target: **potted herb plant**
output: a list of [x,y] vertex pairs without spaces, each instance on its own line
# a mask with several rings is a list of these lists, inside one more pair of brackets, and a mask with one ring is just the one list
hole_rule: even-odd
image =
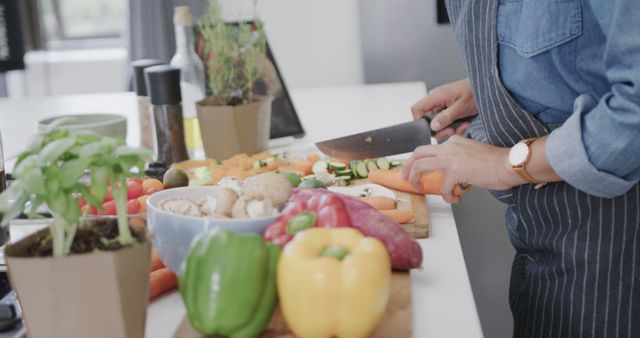
[[[13,174],[16,179],[11,186],[0,195],[0,212],[4,214],[2,226],[30,207],[29,215],[36,218],[39,205],[46,204],[53,217],[49,227],[7,246],[5,251],[11,284],[17,293],[30,337],[142,337],[144,333],[150,263],[150,243],[143,227],[132,227],[127,216],[125,179],[133,175],[132,168],[142,170],[149,153],[145,150],[127,147],[122,140],[101,136],[92,132],[72,133],[56,129],[60,123],[53,123],[46,133],[36,135],[25,151],[19,155]],[[85,222],[78,200],[79,196],[99,210],[109,188],[113,191],[117,214],[116,219],[97,219]],[[88,175],[91,182],[84,182]]]
[[271,98],[267,96],[258,96],[253,94],[253,86],[261,75],[266,58],[266,40],[262,23],[258,18],[251,23],[228,24],[223,20],[220,5],[216,0],[212,0],[198,24],[198,29],[204,42],[208,71],[208,87],[212,95],[197,103],[198,118],[206,157],[221,159],[228,158],[237,153],[253,154],[265,149],[270,136]]

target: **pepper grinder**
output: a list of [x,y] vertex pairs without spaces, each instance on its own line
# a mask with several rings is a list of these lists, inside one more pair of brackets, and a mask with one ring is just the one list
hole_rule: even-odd
[[154,140],[152,132],[152,126],[153,122],[150,111],[150,103],[144,73],[144,68],[163,64],[163,61],[152,59],[141,59],[130,63],[133,69],[134,79],[133,84],[137,97],[140,128],[140,142],[142,147],[149,149],[153,149]]
[[188,155],[185,144],[182,107],[181,102],[182,100],[180,88],[180,69],[166,65],[150,66],[144,69],[146,82],[151,104],[150,109],[153,119],[154,150],[156,154],[156,161],[163,162],[167,165],[177,162],[183,161],[188,159]]

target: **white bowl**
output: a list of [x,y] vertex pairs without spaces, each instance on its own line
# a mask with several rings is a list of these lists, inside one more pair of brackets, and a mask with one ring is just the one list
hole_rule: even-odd
[[96,113],[92,113],[88,114],[68,115],[55,116],[38,121],[38,132],[45,132],[50,123],[60,118],[67,117],[74,118],[59,126],[60,129],[67,130],[72,132],[82,130],[90,130],[104,136],[108,136],[125,139],[127,132],[127,121],[126,117],[118,114]]
[[187,251],[193,239],[198,235],[217,227],[240,233],[254,233],[261,234],[267,226],[275,221],[279,215],[261,218],[243,219],[215,219],[186,216],[161,210],[158,203],[167,198],[185,198],[195,201],[204,196],[216,197],[222,188],[217,186],[203,186],[201,187],[185,187],[169,189],[152,194],[147,200],[147,226],[151,233],[153,246],[164,263],[173,271],[177,273],[186,256]]

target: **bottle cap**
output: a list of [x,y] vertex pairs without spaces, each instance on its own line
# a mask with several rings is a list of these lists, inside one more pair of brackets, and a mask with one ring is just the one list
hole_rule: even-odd
[[167,65],[158,65],[149,67],[144,70],[146,81],[151,103],[153,105],[177,104],[181,102],[182,100],[180,88],[180,69]]
[[145,80],[144,69],[151,66],[160,65],[164,63],[160,60],[152,59],[141,59],[132,62],[131,65],[133,69],[133,74],[134,78],[133,81],[134,89],[138,97],[139,96],[148,96],[148,92]]
[[190,6],[178,6],[174,7],[174,24],[184,26],[190,26],[193,24],[192,19],[191,11],[189,7]]

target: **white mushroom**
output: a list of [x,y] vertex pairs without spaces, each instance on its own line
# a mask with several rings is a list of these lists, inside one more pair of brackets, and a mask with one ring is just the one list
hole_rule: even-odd
[[160,209],[165,211],[187,216],[199,217],[202,215],[197,205],[192,201],[188,199],[183,199],[171,198],[162,200],[159,204]]
[[220,190],[217,197],[217,204],[215,208],[215,214],[230,216],[232,211],[233,206],[239,198],[239,194],[231,188],[225,188]]
[[233,206],[231,214],[232,218],[248,218],[248,215],[246,211],[246,207],[247,203],[245,199],[243,198],[239,198],[235,203]]
[[234,190],[238,195],[241,193],[243,186],[243,182],[240,178],[233,176],[225,176],[219,181],[217,185],[220,186],[230,188]]
[[277,207],[285,203],[290,197],[293,188],[288,180],[280,174],[270,172],[249,177],[244,181],[242,193],[242,197],[249,201],[252,200],[263,200],[267,199],[271,201],[273,205]]
[[263,200],[252,200],[247,203],[246,208],[246,212],[249,218],[258,218],[272,216],[277,214],[278,210],[274,207],[272,202],[267,199]]

